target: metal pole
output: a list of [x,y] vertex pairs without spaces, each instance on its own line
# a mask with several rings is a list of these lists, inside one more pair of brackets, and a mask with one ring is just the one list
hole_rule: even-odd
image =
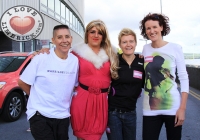
[[160,0],[161,14],[162,14],[162,0]]

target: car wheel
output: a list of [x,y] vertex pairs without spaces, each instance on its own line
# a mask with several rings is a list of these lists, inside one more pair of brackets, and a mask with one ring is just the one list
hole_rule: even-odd
[[9,121],[9,122],[18,120],[20,117],[22,113],[23,109],[23,99],[21,95],[20,94],[16,92],[12,92],[7,99],[4,106],[2,116],[5,121]]

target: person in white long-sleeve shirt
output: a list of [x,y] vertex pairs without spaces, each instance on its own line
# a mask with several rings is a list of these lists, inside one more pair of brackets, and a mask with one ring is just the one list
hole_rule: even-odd
[[[154,13],[150,13],[141,20],[140,25],[141,35],[146,39],[151,40],[151,43],[144,46],[142,54],[143,54],[145,63],[144,66],[146,76],[145,77],[143,108],[143,140],[158,140],[159,136],[163,123],[165,123],[166,131],[168,140],[180,140],[181,136],[182,126],[185,119],[185,115],[186,105],[187,100],[189,91],[189,82],[185,64],[184,57],[181,46],[177,44],[169,42],[163,40],[163,36],[167,35],[170,31],[169,22],[169,18],[165,15]],[[176,76],[176,68],[180,82],[181,92],[180,94],[177,88],[177,83],[175,82]]]

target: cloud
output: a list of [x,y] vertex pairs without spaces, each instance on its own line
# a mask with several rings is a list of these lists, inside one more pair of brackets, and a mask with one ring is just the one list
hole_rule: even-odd
[[140,34],[139,26],[139,22],[143,19],[144,16],[150,12],[155,13],[153,12],[161,13],[161,7],[160,2],[162,2],[162,13],[168,16],[170,20],[170,24],[171,30],[170,34],[165,37],[164,36],[164,40],[177,43],[183,46],[183,52],[200,52],[200,11],[199,9],[200,1],[198,0],[143,0],[101,0],[85,0],[85,26],[91,21],[95,19],[100,19],[104,21],[108,29],[112,44],[118,47],[118,34],[122,28],[130,28],[135,31],[138,39],[138,43],[135,51],[142,51],[143,45],[147,42],[141,41],[142,37]]

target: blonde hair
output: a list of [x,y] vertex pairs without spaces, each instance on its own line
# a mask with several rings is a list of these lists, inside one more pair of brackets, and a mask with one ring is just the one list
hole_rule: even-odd
[[108,55],[110,62],[111,66],[110,64],[110,70],[111,76],[113,79],[117,79],[118,77],[118,71],[117,73],[119,61],[118,60],[117,51],[116,53],[113,49],[110,41],[108,32],[104,22],[100,20],[94,20],[90,22],[86,27],[85,35],[85,39],[84,40],[87,45],[88,43],[88,31],[92,29],[94,27],[96,27],[98,31],[102,34],[102,41],[100,45],[100,47],[104,49],[105,50],[107,55]]
[[120,32],[118,36],[118,40],[120,45],[122,36],[126,36],[131,35],[134,37],[136,43],[137,43],[137,39],[136,35],[134,31],[128,28],[123,28]]

